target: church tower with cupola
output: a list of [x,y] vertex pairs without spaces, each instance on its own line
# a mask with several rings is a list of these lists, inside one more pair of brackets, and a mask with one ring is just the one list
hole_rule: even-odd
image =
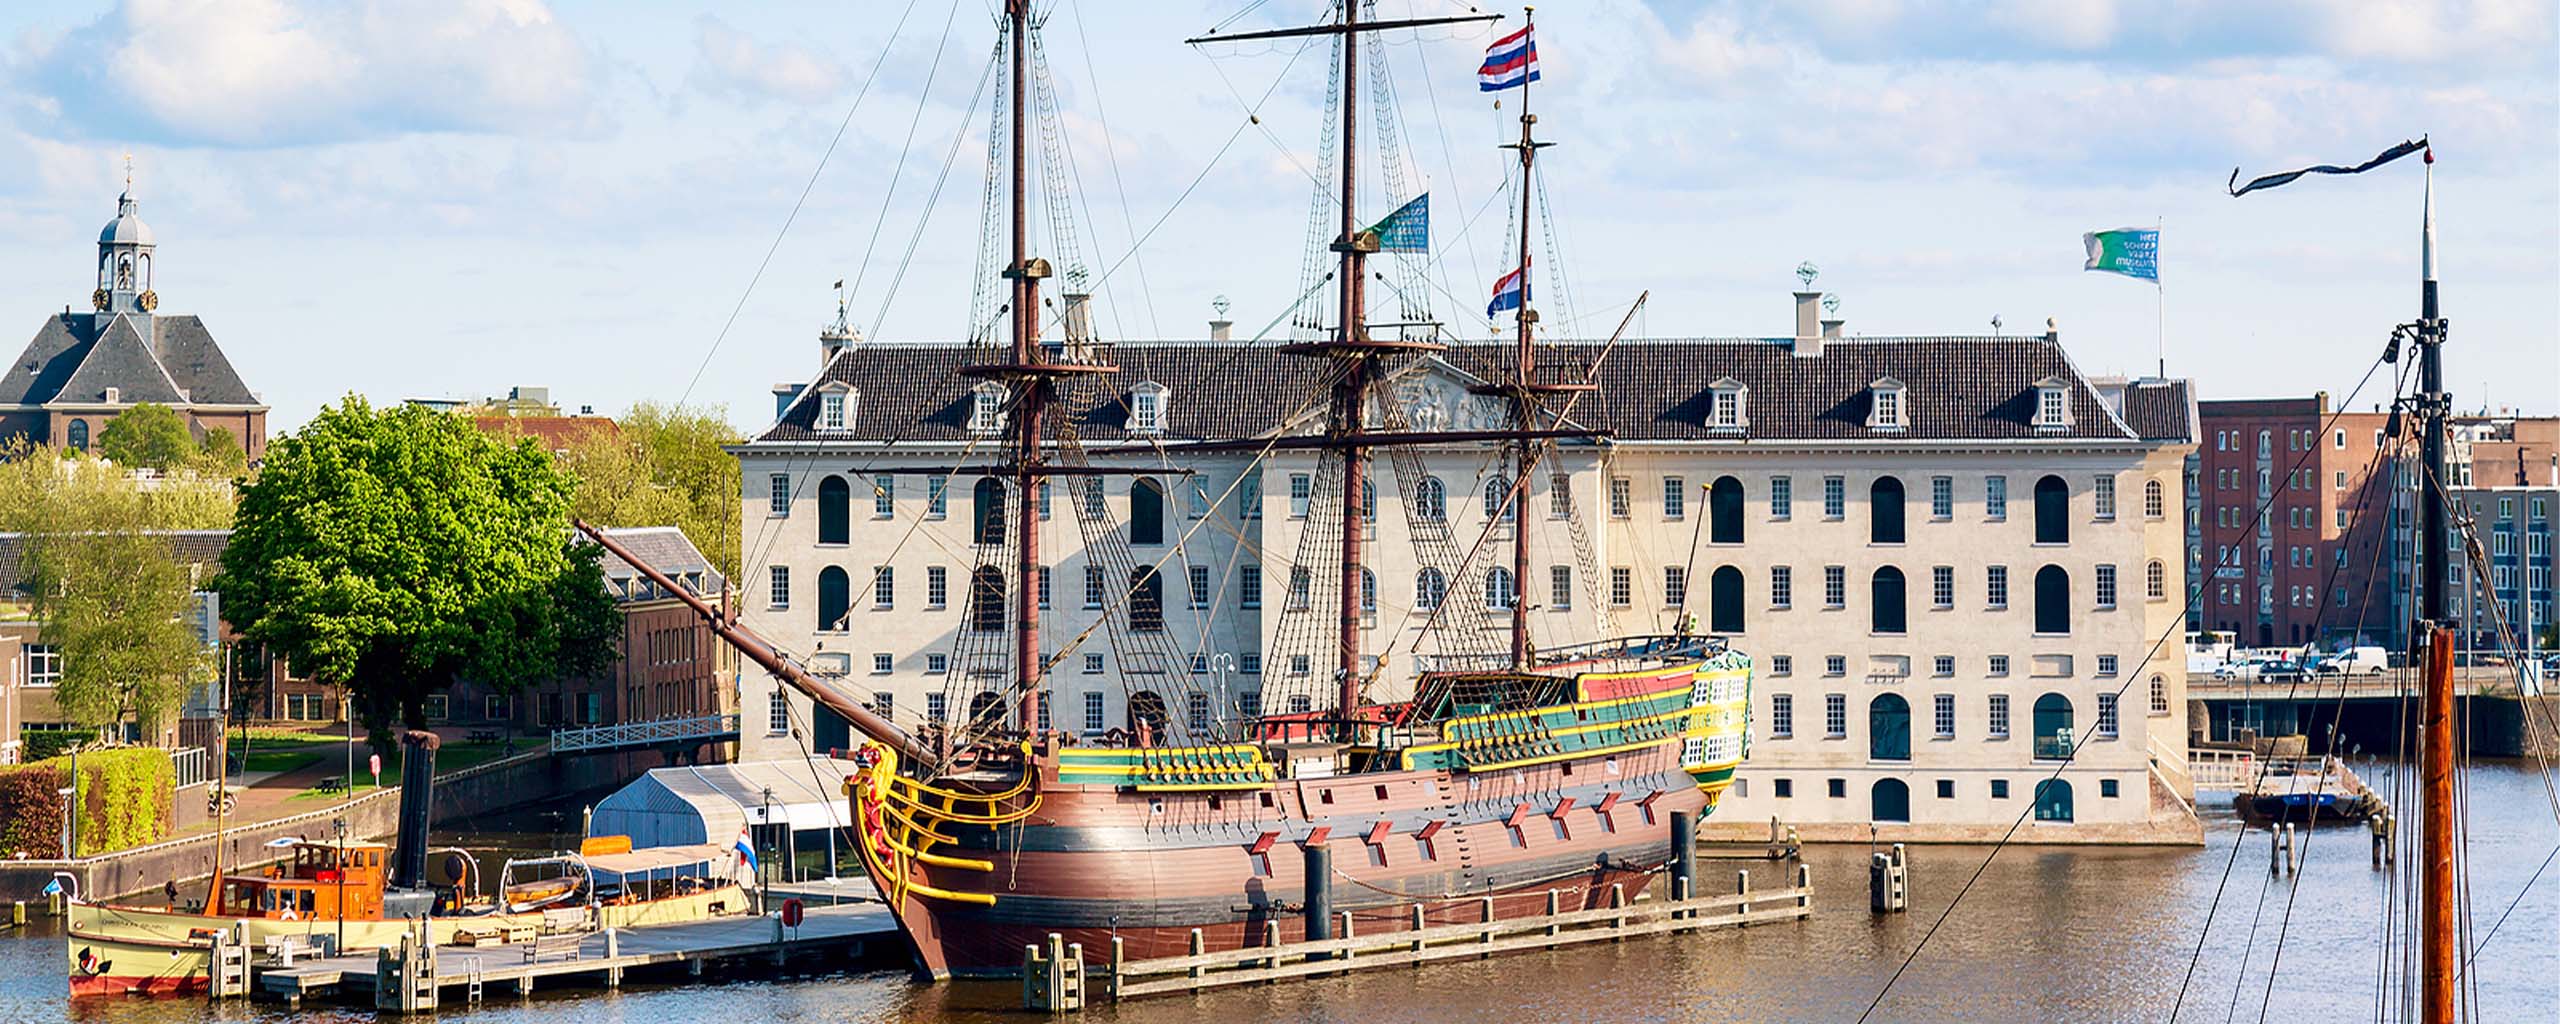
[[157,297],[151,286],[155,245],[150,229],[139,217],[128,166],[125,191],[119,196],[117,216],[103,228],[99,236],[96,288],[91,299],[102,320],[120,314],[148,316],[157,306]]

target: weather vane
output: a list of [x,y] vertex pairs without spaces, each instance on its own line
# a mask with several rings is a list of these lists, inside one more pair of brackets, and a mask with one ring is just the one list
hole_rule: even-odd
[[1799,264],[1794,272],[1800,279],[1804,288],[1809,290],[1814,281],[1819,276],[1819,269],[1811,261],[1806,261]]
[[1836,293],[1825,295],[1821,302],[1823,308],[1827,313],[1836,317],[1840,306],[1840,300]]
[[1231,304],[1228,298],[1221,293],[1213,298],[1212,303],[1213,310],[1219,317],[1224,318],[1227,314]]

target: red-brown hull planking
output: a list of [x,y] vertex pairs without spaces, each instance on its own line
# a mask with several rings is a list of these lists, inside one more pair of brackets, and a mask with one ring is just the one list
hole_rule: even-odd
[[1680,766],[1677,739],[1623,752],[1493,772],[1397,771],[1285,780],[1266,791],[1148,792],[1101,786],[1043,785],[1039,809],[1021,825],[962,831],[954,855],[988,860],[992,872],[927,866],[922,882],[944,890],[994,893],[993,906],[908,895],[897,909],[929,974],[1018,974],[1024,948],[1054,932],[1083,945],[1087,961],[1107,961],[1115,934],[1131,959],[1185,955],[1195,927],[1211,951],[1263,945],[1266,922],[1279,922],[1282,941],[1303,939],[1307,843],[1322,842],[1332,859],[1331,903],[1335,912],[1350,911],[1358,934],[1406,929],[1418,900],[1433,924],[1480,921],[1482,896],[1494,896],[1500,919],[1545,913],[1550,888],[1567,911],[1606,903],[1611,884],[1625,884],[1631,899],[1670,857],[1670,814],[1705,815],[1711,804]]

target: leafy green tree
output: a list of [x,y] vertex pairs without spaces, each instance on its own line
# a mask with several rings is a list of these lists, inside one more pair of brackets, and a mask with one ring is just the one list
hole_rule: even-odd
[[118,465],[165,470],[178,466],[197,453],[197,446],[185,421],[169,406],[144,401],[132,406],[108,421],[99,436],[98,451]]
[[92,727],[132,719],[150,732],[166,726],[191,687],[209,677],[213,663],[188,624],[193,585],[189,569],[175,558],[166,530],[221,525],[228,512],[227,491],[211,493],[190,479],[174,479],[146,491],[129,474],[87,458],[25,457],[38,452],[20,440],[0,448],[0,528],[23,533],[21,563],[41,641],[61,652],[63,668],[53,698],[68,720]]
[[227,479],[247,472],[247,454],[240,441],[227,427],[213,426],[207,428],[197,449],[188,462],[190,468],[202,475]]
[[720,406],[673,406],[645,401],[634,406],[619,420],[619,431],[590,431],[569,440],[564,461],[581,482],[572,504],[574,515],[598,525],[628,526],[677,525],[727,579],[736,579],[740,563],[741,464],[723,448],[742,440]]
[[559,674],[596,672],[608,663],[621,625],[590,546],[570,544],[567,516],[572,482],[532,440],[507,441],[475,429],[468,420],[414,406],[378,410],[352,395],[272,446],[256,480],[246,486],[217,587],[229,618],[248,639],[286,656],[299,674],[348,689],[377,747],[384,747],[393,721],[423,728],[425,698],[463,677],[511,693]]

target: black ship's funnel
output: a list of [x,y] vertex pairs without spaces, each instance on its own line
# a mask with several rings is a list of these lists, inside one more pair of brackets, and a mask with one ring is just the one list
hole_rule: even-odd
[[429,827],[432,819],[435,753],[440,745],[440,737],[431,731],[410,729],[402,735],[403,763],[398,830],[388,885],[394,889],[415,889],[424,883],[428,856]]

